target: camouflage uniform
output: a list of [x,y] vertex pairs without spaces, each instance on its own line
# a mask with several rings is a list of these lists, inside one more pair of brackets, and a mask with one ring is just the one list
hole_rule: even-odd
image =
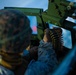
[[58,63],[55,52],[52,47],[52,46],[51,42],[49,42],[45,43],[42,39],[40,42],[40,44],[38,48],[38,60],[36,61],[32,60],[28,66],[27,71],[26,69],[25,75],[48,75],[53,72],[56,67],[57,67]]
[[5,56],[9,55],[10,57],[11,62],[13,59],[17,63],[15,64],[11,65],[13,66],[16,65],[14,66],[18,65],[17,61],[16,61],[17,60],[19,59],[17,58],[21,59],[18,56],[19,53],[23,52],[24,49],[28,46],[30,38],[31,31],[28,18],[21,13],[21,12],[14,10],[8,9],[10,10],[0,10],[0,65],[1,63],[0,68],[0,75],[49,75],[49,73],[53,71],[56,67],[58,62],[57,61],[56,57],[55,52],[52,47],[52,43],[50,42],[45,43],[42,39],[40,42],[40,44],[38,48],[38,60],[36,61],[31,60],[33,61],[31,61],[27,68],[27,69],[28,70],[24,69],[25,74],[20,74],[22,69],[19,71],[18,70],[18,74],[16,74],[13,72],[14,71],[5,67],[1,64],[2,59],[8,61],[6,60],[10,61],[4,56],[7,55]]
[[21,12],[17,10],[11,9],[3,9],[1,10],[0,11],[0,75],[14,75],[14,72],[8,68],[4,66],[2,65],[4,65],[2,61],[3,61],[3,60],[8,62],[8,63],[12,65],[12,67],[14,67],[20,65],[22,62],[22,56],[20,55],[21,51],[22,53],[24,49],[29,45],[30,41],[30,36],[32,31],[31,30],[30,26],[30,22],[28,18]]

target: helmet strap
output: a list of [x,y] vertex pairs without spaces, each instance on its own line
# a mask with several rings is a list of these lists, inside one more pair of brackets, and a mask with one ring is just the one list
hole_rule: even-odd
[[17,54],[9,54],[4,52],[0,52],[1,57],[0,58],[0,64],[7,68],[12,69],[13,69],[22,63],[22,58],[20,54],[15,55]]

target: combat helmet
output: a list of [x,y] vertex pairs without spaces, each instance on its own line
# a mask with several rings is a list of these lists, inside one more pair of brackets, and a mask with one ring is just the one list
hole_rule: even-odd
[[30,23],[30,22],[26,15],[22,12],[18,10],[12,9],[1,9],[0,12],[0,52],[3,51],[3,52],[12,53],[19,53],[23,51],[28,45],[30,41],[29,42],[31,32]]

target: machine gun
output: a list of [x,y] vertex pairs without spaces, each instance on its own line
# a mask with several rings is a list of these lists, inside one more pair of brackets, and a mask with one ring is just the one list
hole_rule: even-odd
[[[53,25],[58,26],[65,29],[69,30],[71,32],[72,44],[72,49],[73,47],[76,43],[76,23],[74,23],[68,20],[67,18],[69,17],[73,19],[76,19],[76,3],[74,1],[73,3],[69,1],[63,0],[47,0],[49,1],[48,8],[47,10],[43,11],[43,9],[37,8],[29,8],[15,7],[4,7],[4,9],[14,9],[22,11],[22,12],[28,16],[36,16],[37,20],[37,34],[32,34],[32,38],[31,41],[33,41],[32,45],[36,45],[36,42],[38,46],[38,41],[42,39],[43,37],[44,29],[49,28],[49,24],[55,24]],[[67,51],[65,50],[70,50],[70,49],[64,46],[64,50]],[[74,13],[75,15],[73,15]]]

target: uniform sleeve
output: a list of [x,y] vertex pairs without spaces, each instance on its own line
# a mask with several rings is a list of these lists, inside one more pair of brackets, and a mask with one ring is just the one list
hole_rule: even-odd
[[38,50],[38,60],[36,61],[31,61],[25,73],[25,75],[49,75],[49,73],[53,71],[57,66],[58,63],[56,57],[55,52],[52,47],[52,44],[49,42],[45,43],[42,39],[40,42],[40,44]]
[[14,73],[10,70],[0,65],[0,75],[14,75]]

